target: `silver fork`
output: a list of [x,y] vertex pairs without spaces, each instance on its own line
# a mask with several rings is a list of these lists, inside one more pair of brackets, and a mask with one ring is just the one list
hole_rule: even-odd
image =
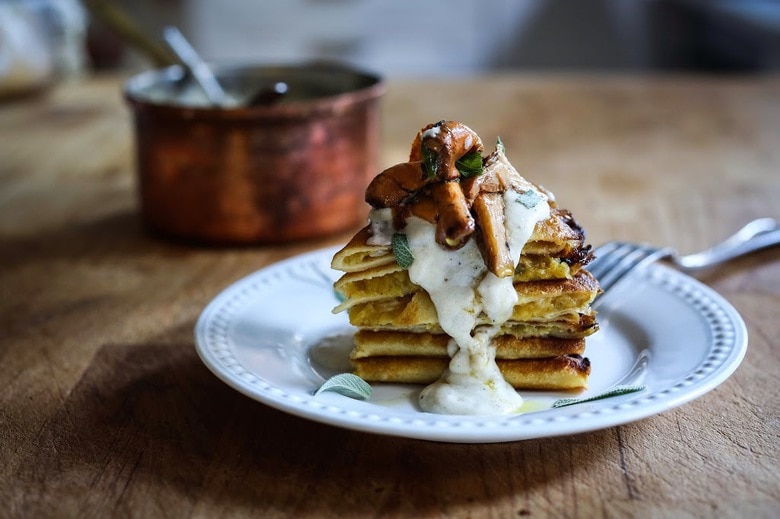
[[603,291],[607,291],[630,273],[661,259],[667,259],[679,269],[691,272],[715,266],[755,251],[780,244],[780,227],[773,218],[761,218],[750,222],[730,237],[713,247],[698,253],[682,256],[670,247],[660,248],[645,244],[639,244],[616,241],[608,242],[594,250],[595,259],[586,267],[599,282]]

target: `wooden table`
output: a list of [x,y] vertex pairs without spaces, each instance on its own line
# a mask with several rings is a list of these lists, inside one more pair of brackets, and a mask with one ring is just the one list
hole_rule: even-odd
[[[16,517],[212,516],[249,517],[401,516],[406,517],[777,517],[780,512],[780,402],[777,379],[780,368],[780,252],[764,251],[702,278],[736,307],[746,320],[751,342],[744,364],[722,386],[687,405],[635,423],[575,436],[486,445],[445,444],[353,432],[293,417],[246,398],[221,382],[204,367],[194,352],[193,327],[201,309],[226,285],[272,262],[312,249],[344,242],[353,231],[318,241],[281,246],[237,248],[199,248],[159,240],[142,230],[136,208],[129,114],[120,97],[118,78],[98,78],[60,85],[44,97],[23,99],[0,107],[0,515]],[[413,134],[425,123],[445,117],[467,123],[491,143],[500,134],[520,172],[551,189],[587,229],[594,245],[613,238],[647,241],[691,252],[720,240],[753,217],[780,217],[780,80],[748,78],[535,77],[501,76],[453,81],[392,81],[384,103],[382,166],[403,160]]]

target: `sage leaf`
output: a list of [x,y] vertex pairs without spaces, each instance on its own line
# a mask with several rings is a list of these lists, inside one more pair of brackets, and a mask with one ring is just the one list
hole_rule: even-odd
[[524,206],[529,209],[531,209],[537,205],[542,200],[542,196],[539,193],[532,189],[530,189],[518,195],[516,201]]
[[501,136],[497,137],[496,146],[496,150],[501,154],[505,154],[505,147],[500,137]]
[[484,167],[483,169],[482,155],[477,151],[468,153],[459,159],[455,164],[456,168],[460,173],[462,177],[467,178],[479,176],[483,173]]
[[414,260],[414,256],[408,244],[407,236],[402,233],[395,233],[392,237],[391,244],[393,253],[399,266],[407,270]]
[[558,408],[583,403],[606,398],[627,394],[644,390],[647,387],[643,385],[618,385],[602,393],[593,396],[581,398],[566,398],[557,400],[552,404],[552,408]]
[[436,177],[438,173],[438,156],[436,152],[422,145],[421,150],[423,169],[428,179],[432,179]]
[[351,398],[361,400],[366,400],[370,398],[372,391],[371,386],[361,378],[351,373],[342,373],[329,378],[323,384],[313,395],[316,396],[323,392],[333,392]]

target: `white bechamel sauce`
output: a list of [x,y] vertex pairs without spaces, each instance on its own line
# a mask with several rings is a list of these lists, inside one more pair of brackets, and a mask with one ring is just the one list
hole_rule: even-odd
[[384,246],[391,245],[392,241],[392,237],[395,231],[393,225],[392,209],[388,208],[372,209],[369,213],[370,235],[366,242],[370,246]]
[[[419,401],[422,409],[429,412],[447,414],[493,415],[520,412],[523,401],[519,394],[503,378],[495,361],[495,350],[490,341],[510,317],[517,300],[511,277],[499,278],[488,271],[475,240],[471,239],[458,250],[447,250],[435,242],[435,226],[417,217],[409,217],[404,231],[415,260],[409,268],[410,279],[425,289],[435,306],[441,328],[452,338],[448,348],[451,359],[448,369],[438,381],[422,390]],[[517,201],[519,194],[509,188],[504,194],[506,224],[512,261],[517,264],[523,247],[530,237],[537,222],[548,218],[550,210],[546,195],[540,193],[541,201],[530,209]],[[491,325],[477,327],[477,318],[483,312],[490,319]]]
[[438,126],[433,126],[433,127],[423,132],[421,136],[422,139],[434,138],[435,137],[440,133],[440,127]]

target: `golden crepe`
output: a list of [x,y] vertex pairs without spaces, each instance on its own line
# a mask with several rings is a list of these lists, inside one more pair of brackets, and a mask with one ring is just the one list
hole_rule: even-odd
[[[469,356],[495,363],[504,380],[517,389],[569,389],[585,387],[590,370],[589,360],[582,357],[586,337],[598,329],[591,303],[600,290],[597,281],[582,267],[590,260],[590,247],[584,244],[584,233],[568,211],[558,208],[552,194],[522,178],[509,162],[499,141],[496,151],[483,159],[481,141],[469,128],[454,122],[444,121],[422,128],[413,144],[410,161],[382,172],[367,189],[366,199],[373,207],[369,224],[333,257],[332,267],[345,273],[333,286],[344,300],[334,311],[347,311],[351,324],[357,327],[351,359],[356,374],[368,381],[430,384],[460,367],[454,365],[457,351],[469,348]],[[470,338],[486,337],[486,348],[478,349]],[[467,334],[454,328],[468,325]]]

